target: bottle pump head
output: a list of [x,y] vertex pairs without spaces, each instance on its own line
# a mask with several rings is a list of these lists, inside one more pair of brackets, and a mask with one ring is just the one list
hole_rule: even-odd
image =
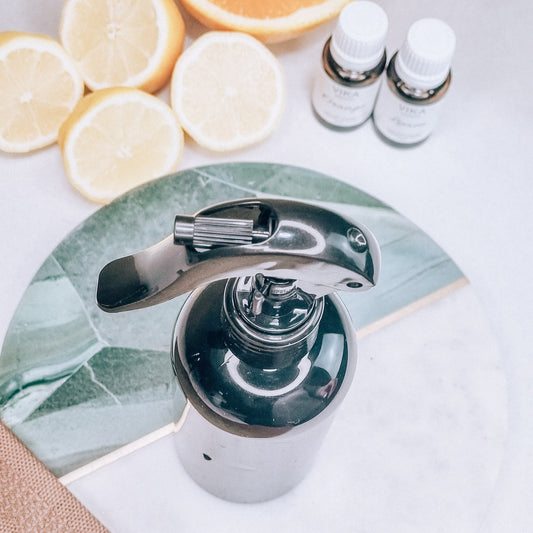
[[193,216],[176,215],[173,234],[154,246],[136,254],[115,260],[104,267],[99,276],[96,301],[103,311],[115,312],[142,308],[163,302],[192,290],[228,278],[223,302],[219,302],[225,326],[225,342],[229,349],[243,361],[266,368],[281,368],[292,364],[305,355],[315,340],[324,307],[323,295],[339,290],[365,290],[374,286],[379,272],[380,256],[378,244],[369,230],[329,210],[305,203],[278,199],[249,199],[229,202],[210,207]]
[[[285,309],[289,300],[313,301],[320,296],[339,290],[364,290],[375,286],[379,272],[380,256],[378,242],[369,230],[336,213],[314,205],[283,199],[244,199],[215,205],[201,211],[194,216],[176,216],[173,233],[159,243],[141,252],[112,261],[102,269],[98,280],[97,302],[102,311],[115,312],[142,308],[163,302],[202,286],[223,279],[256,277],[249,290],[253,293],[249,308],[238,304],[245,318],[259,328],[271,326],[260,325],[258,310],[266,309],[264,301],[277,300]],[[237,290],[244,290],[241,282]]]

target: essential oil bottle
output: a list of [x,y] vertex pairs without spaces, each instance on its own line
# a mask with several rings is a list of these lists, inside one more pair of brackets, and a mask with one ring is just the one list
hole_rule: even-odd
[[328,125],[338,128],[352,128],[361,124],[370,117],[379,88],[379,83],[386,64],[386,53],[384,45],[388,27],[387,15],[382,8],[372,1],[358,0],[344,7],[339,16],[335,30],[324,46],[322,57],[322,66],[316,78],[312,94],[312,103],[315,111],[319,118]]
[[378,96],[373,116],[376,128],[383,136],[393,142],[406,145],[418,143],[426,139],[434,129],[441,113],[442,100],[450,85],[451,79],[451,61],[455,48],[455,35],[452,29],[443,21],[433,18],[425,18],[417,21],[410,27],[405,41],[398,52],[392,57],[387,68],[386,82],[382,86]]

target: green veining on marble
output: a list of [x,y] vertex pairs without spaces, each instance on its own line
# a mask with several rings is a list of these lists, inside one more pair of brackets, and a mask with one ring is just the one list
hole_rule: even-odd
[[[47,435],[52,427],[55,435],[35,442],[32,447],[39,449],[39,456],[57,475],[61,475],[98,457],[174,421],[178,412],[182,411],[185,400],[174,379],[168,351],[138,350],[108,347],[103,349],[86,362],[28,417],[24,424],[13,427],[18,435],[28,443],[36,436]],[[64,452],[58,456],[56,448],[59,442]]]
[[382,252],[382,272],[376,289],[363,293],[341,293],[357,328],[371,323],[461,278],[462,273],[440,247],[418,228],[382,202],[347,184],[307,169],[264,163],[230,163],[191,169],[145,184],[98,211],[68,235],[45,262],[26,291],[12,320],[0,356],[0,413],[3,419],[53,472],[60,475],[89,462],[178,418],[186,402],[172,375],[169,352],[173,325],[187,295],[153,308],[116,314],[103,313],[94,303],[98,272],[110,260],[139,251],[172,233],[174,214],[191,214],[213,203],[251,196],[286,196],[320,203],[346,214],[369,227],[377,236]]
[[308,200],[328,202],[337,202],[374,207],[385,207],[387,206],[375,198],[345,183],[305,168],[290,166],[274,165],[267,163],[255,163],[251,164],[231,163],[222,166],[198,168],[193,171],[207,179],[223,181],[232,185],[243,192],[240,196],[245,196],[248,191],[251,196],[276,195]]
[[340,294],[350,313],[356,328],[362,328],[441,288],[446,286],[463,277],[462,272],[437,244],[408,220],[390,208],[358,206],[327,203],[328,207],[352,217],[372,229],[380,245],[382,260],[380,276],[377,285],[370,291],[359,293],[344,293]]
[[89,321],[82,301],[67,277],[53,257],[49,257],[45,262],[26,291],[16,311],[4,343],[0,360],[0,412],[4,420],[11,425],[17,424],[35,409],[87,360],[102,347],[95,331]]

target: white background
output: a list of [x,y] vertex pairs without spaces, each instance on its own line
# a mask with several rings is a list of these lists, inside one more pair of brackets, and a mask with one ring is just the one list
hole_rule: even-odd
[[[420,17],[437,16],[449,23],[457,33],[457,52],[454,60],[452,88],[447,96],[446,111],[436,132],[423,145],[406,149],[393,148],[378,138],[370,121],[352,132],[336,133],[319,124],[311,112],[309,93],[324,41],[333,28],[330,23],[296,40],[270,48],[282,62],[287,86],[287,106],[278,130],[261,145],[237,153],[218,155],[206,152],[188,140],[180,168],[227,161],[267,161],[305,166],[342,179],[386,202],[420,226],[447,251],[465,273],[484,308],[500,346],[509,388],[509,438],[506,454],[483,530],[496,533],[532,531],[533,523],[530,508],[533,497],[533,397],[531,389],[533,374],[532,266],[533,200],[532,170],[533,121],[533,65],[530,55],[532,48],[533,7],[525,0],[511,2],[443,0],[382,0],[390,22],[388,50],[391,54],[401,43],[409,25]],[[0,230],[3,259],[0,266],[0,338],[4,337],[10,319],[23,292],[44,259],[69,232],[98,208],[73,191],[64,176],[59,151],[56,146],[25,156],[0,155]],[[0,30],[15,29],[38,31],[56,36],[61,6],[60,0],[3,0],[0,4]],[[187,17],[188,42],[204,30]]]

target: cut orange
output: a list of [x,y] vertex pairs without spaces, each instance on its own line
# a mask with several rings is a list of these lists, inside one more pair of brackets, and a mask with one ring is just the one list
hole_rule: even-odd
[[171,103],[183,128],[201,146],[216,151],[227,151],[241,149],[265,139],[277,126],[284,107],[285,89],[281,67],[277,59],[266,46],[248,34],[237,32],[220,32],[212,31],[204,34],[185,50],[177,62],[171,81]]
[[74,187],[86,197],[96,202],[107,203],[126,191],[152,179],[176,171],[183,149],[183,132],[173,110],[159,98],[134,88],[118,87],[101,90],[90,94],[82,99],[60,129],[59,143],[67,176]]
[[198,20],[209,28],[217,30],[230,30],[248,33],[261,40],[268,43],[279,42],[295,37],[337,16],[343,7],[352,0],[180,0],[183,7]]
[[182,49],[185,35],[184,22],[174,0],[90,0],[66,0],[63,7],[60,29],[60,41],[75,60],[87,86],[92,90],[96,90],[114,86],[126,86],[139,88],[151,92],[158,90],[168,81],[173,67]]
[[25,153],[54,143],[57,139],[59,128],[83,95],[83,81],[73,61],[58,42],[46,36],[12,31],[0,33],[0,150],[16,153]]

